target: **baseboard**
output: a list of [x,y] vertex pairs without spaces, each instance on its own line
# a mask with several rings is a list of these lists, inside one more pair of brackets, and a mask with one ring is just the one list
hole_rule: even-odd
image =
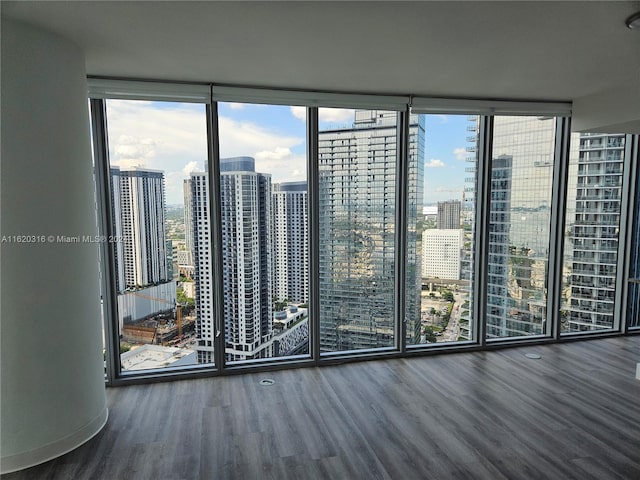
[[106,405],[100,414],[80,429],[56,441],[33,450],[6,456],[0,457],[0,474],[4,474],[28,468],[51,460],[67,453],[75,449],[89,440],[102,430],[108,419],[108,410]]

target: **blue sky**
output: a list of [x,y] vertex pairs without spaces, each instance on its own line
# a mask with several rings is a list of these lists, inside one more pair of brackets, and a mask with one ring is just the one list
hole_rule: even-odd
[[[204,171],[207,156],[205,107],[201,105],[135,101],[108,100],[107,107],[111,164],[126,167],[135,165],[164,171],[167,203],[172,204],[182,203],[182,181],[192,171]],[[272,182],[306,180],[306,113],[304,107],[271,106],[231,103],[219,103],[220,152],[222,157],[246,155],[256,158],[256,171],[272,174]],[[431,115],[426,117],[425,166],[425,202],[430,203],[443,200],[461,198],[465,175],[466,137],[473,133],[467,131],[467,116]],[[353,109],[320,109],[320,127],[339,124],[350,124],[353,118]]]
[[473,165],[465,161],[466,157],[473,154],[467,153],[465,149],[471,144],[466,141],[467,136],[474,136],[473,132],[467,132],[467,126],[471,125],[466,115],[427,115],[425,121],[425,182],[424,195],[425,203],[431,203],[451,199],[461,199],[464,186],[464,178],[473,175],[465,173],[465,168]]

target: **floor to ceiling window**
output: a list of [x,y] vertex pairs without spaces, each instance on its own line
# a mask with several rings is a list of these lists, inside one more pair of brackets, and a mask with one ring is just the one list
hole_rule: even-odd
[[634,208],[633,215],[629,217],[633,219],[629,226],[633,226],[632,235],[631,252],[629,270],[628,304],[627,309],[627,323],[630,330],[638,330],[640,327],[640,175],[637,174],[638,161],[640,160],[640,152],[636,152],[636,170]]
[[111,99],[106,101],[109,167],[111,233],[109,238],[114,256],[115,278],[111,279],[117,298],[117,317],[116,321],[121,371],[135,371],[214,363],[214,328],[209,320],[212,316],[211,302],[213,297],[211,277],[202,270],[196,272],[195,265],[209,265],[211,261],[209,230],[193,229],[206,224],[209,213],[208,202],[193,201],[208,188],[206,168],[207,142],[205,107],[199,104]]
[[397,167],[398,113],[394,111],[320,108],[319,113],[318,154],[319,186],[319,226],[320,348],[322,352],[350,351],[395,346],[395,248],[396,223],[395,214]]
[[309,356],[309,271],[306,133],[306,108],[278,105],[220,102],[218,108],[220,155],[220,206],[221,212],[225,356],[227,363],[299,355]]
[[590,133],[581,134],[575,133],[571,139],[571,143],[567,197],[567,213],[565,225],[565,243],[563,273],[563,291],[561,311],[561,334],[613,329],[616,294],[616,285],[625,148],[625,135],[594,134]]
[[541,335],[548,333],[547,288],[549,265],[550,232],[556,121],[555,117],[513,116],[495,116],[490,179],[490,190],[489,251],[487,259],[487,276],[486,335],[488,339],[495,338]]
[[422,114],[413,116],[410,125],[407,221],[407,269],[405,311],[407,329],[406,336],[407,346],[414,346],[474,340],[473,285],[475,245],[475,223],[479,117],[463,115]]
[[102,233],[109,236],[104,248],[105,298],[108,380],[205,369],[213,374],[229,369],[260,368],[275,363],[322,364],[349,357],[479,347],[498,340],[523,341],[581,332],[617,331],[620,299],[624,300],[629,328],[640,327],[639,233],[636,205],[627,298],[616,287],[622,246],[621,217],[628,208],[623,190],[629,138],[622,135],[573,134],[569,140],[568,123],[556,113],[536,117],[521,104],[507,115],[480,103],[472,105],[424,98],[409,110],[408,97],[381,97],[383,107],[375,108],[377,98],[243,89],[152,85],[149,95],[140,94],[146,83],[107,83],[93,107],[102,109],[104,120],[92,114],[97,169],[103,172],[98,184]]

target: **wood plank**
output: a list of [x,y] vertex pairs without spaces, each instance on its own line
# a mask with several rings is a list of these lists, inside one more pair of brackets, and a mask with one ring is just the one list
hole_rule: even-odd
[[[85,445],[51,462],[2,477],[8,480],[39,479],[203,479],[457,479],[640,479],[640,382],[635,379],[635,366],[640,360],[640,335],[541,346],[366,362],[352,364],[113,388],[107,390],[110,418],[104,430]],[[260,378],[274,378],[275,386],[259,386]],[[525,353],[534,351],[543,355],[540,360],[526,359]]]

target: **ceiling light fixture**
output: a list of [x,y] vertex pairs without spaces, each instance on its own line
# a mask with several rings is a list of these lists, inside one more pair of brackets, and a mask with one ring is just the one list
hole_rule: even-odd
[[630,29],[639,29],[640,31],[640,12],[637,12],[626,19],[626,26]]

